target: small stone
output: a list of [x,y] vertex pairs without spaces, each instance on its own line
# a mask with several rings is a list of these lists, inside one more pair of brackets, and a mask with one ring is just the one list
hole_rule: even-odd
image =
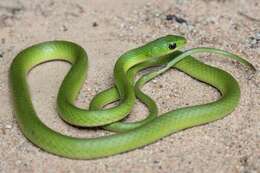
[[120,26],[122,28],[126,27],[125,26],[125,24],[121,23]]
[[166,16],[166,20],[170,21],[173,20],[174,20],[178,23],[182,24],[183,23],[187,23],[185,24],[189,23],[184,19],[175,15],[170,14]]
[[97,22],[93,22],[92,25],[93,27],[97,27],[98,25],[98,23]]
[[7,129],[11,129],[12,127],[12,125],[8,124],[4,127]]
[[239,28],[238,24],[234,24],[234,26],[233,24],[234,30],[239,30]]
[[160,162],[158,160],[154,160],[153,162],[154,164],[158,164]]
[[62,25],[62,31],[64,32],[68,31],[68,28],[64,25]]
[[17,165],[19,165],[23,162],[21,160],[17,160],[15,163]]
[[160,13],[155,13],[155,16],[158,17],[160,16]]
[[166,17],[166,21],[167,19],[169,21],[174,19],[174,15],[167,15]]
[[257,32],[255,35],[255,39],[258,41],[260,41],[260,32]]
[[254,45],[254,44],[258,43],[257,42],[256,38],[252,37],[248,38],[250,39],[250,44]]

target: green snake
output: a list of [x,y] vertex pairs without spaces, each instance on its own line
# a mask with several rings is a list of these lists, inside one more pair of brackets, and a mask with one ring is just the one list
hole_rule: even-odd
[[[219,49],[209,48],[195,48],[183,52],[179,50],[186,45],[185,37],[173,35],[168,35],[145,44],[145,45],[129,51],[120,56],[115,65],[114,74],[115,86],[111,88],[101,92],[94,97],[88,109],[78,108],[74,103],[81,88],[86,78],[88,61],[86,52],[78,45],[74,43],[66,41],[52,41],[36,44],[20,52],[13,61],[10,68],[10,82],[17,122],[25,137],[29,139],[35,145],[48,152],[61,156],[76,159],[93,159],[117,154],[129,151],[152,143],[175,132],[188,128],[208,123],[222,118],[232,112],[239,103],[240,93],[240,89],[236,80],[228,73],[220,69],[205,64],[195,59],[191,55],[204,52],[213,53],[236,60],[248,67],[254,69],[254,67],[247,61],[234,54]],[[68,62],[72,65],[70,70],[62,82],[57,99],[57,107],[60,117],[66,122],[75,126],[86,127],[101,127],[117,133],[111,135],[93,138],[78,138],[62,134],[55,131],[46,126],[38,117],[33,106],[27,82],[27,76],[32,68],[44,62],[55,60],[60,60]],[[158,116],[158,111],[156,103],[147,95],[141,91],[142,86],[155,77],[169,69],[170,68],[175,68],[185,73],[198,80],[208,84],[216,88],[221,94],[221,98],[216,101],[201,105],[198,105],[176,109]],[[140,121],[132,123],[122,121],[130,112],[135,103],[136,97],[148,107],[149,114],[146,118]],[[164,66],[160,69],[146,74],[137,81],[135,81],[136,74],[143,69],[156,66]],[[115,101],[119,101],[118,105],[110,108],[104,108],[106,105]]]

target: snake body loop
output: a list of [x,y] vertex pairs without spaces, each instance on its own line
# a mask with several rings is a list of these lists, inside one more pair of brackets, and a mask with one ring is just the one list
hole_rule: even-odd
[[[143,46],[129,51],[122,55],[116,63],[114,70],[115,86],[96,95],[92,101],[89,110],[76,107],[74,103],[80,89],[85,79],[88,61],[86,52],[81,47],[74,43],[65,41],[54,41],[37,44],[22,51],[14,59],[10,68],[10,81],[17,121],[23,133],[32,143],[49,152],[60,156],[77,159],[93,159],[112,155],[132,150],[154,142],[175,132],[191,127],[211,122],[222,118],[234,110],[239,102],[240,95],[240,91],[238,83],[231,75],[224,71],[210,66],[203,63],[190,56],[194,53],[207,51],[223,55],[235,59],[253,69],[253,66],[245,60],[233,54],[222,51],[218,49],[199,48],[184,52],[177,51],[187,43],[184,37],[169,35],[150,42]],[[71,124],[84,127],[101,126],[112,131],[121,132],[108,136],[93,138],[78,138],[65,135],[57,132],[51,129],[41,122],[34,109],[31,99],[26,77],[29,71],[36,65],[53,60],[62,60],[71,63],[72,67],[64,79],[59,91],[57,99],[58,111],[62,119]],[[189,75],[198,80],[206,83],[214,87],[220,91],[221,97],[219,100],[205,104],[176,109],[163,114],[157,117],[157,107],[155,102],[148,96],[141,91],[141,87],[147,82],[168,69],[169,68],[175,68]],[[135,123],[127,123],[120,121],[129,114],[135,102],[135,96],[139,99],[148,107],[149,115],[146,119]],[[152,66],[158,66],[166,64],[166,66],[160,70],[145,75],[135,83],[135,75],[139,71]],[[102,108],[106,105],[119,99],[119,103],[117,106],[107,109]]]

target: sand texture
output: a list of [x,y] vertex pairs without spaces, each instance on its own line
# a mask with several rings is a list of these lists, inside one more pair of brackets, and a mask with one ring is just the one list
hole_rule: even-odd
[[[151,145],[126,153],[106,158],[95,160],[74,160],[63,158],[46,153],[30,143],[22,134],[16,123],[11,102],[8,84],[8,73],[10,64],[17,53],[28,46],[48,40],[68,40],[78,43],[88,52],[90,62],[88,76],[76,104],[86,108],[93,95],[113,85],[113,68],[118,57],[128,50],[139,46],[158,37],[168,34],[175,34],[184,35],[188,40],[187,48],[202,46],[220,48],[241,55],[254,64],[259,72],[260,62],[260,2],[256,0],[124,0],[56,0],[32,0],[0,0],[0,154],[0,173],[27,173],[34,172],[41,173],[45,172],[52,173],[100,173],[126,173],[130,172],[141,173],[204,173],[255,173],[260,172],[260,76],[258,72],[252,78],[249,72],[240,64],[208,54],[197,56],[200,60],[225,70],[232,74],[239,82],[241,89],[241,100],[239,105],[233,113],[221,120],[206,125],[193,128],[171,135]],[[105,135],[109,132],[102,131],[77,129],[66,124],[58,117],[56,110],[56,97],[61,81],[70,67],[67,63],[57,61],[43,64],[32,70],[28,78],[34,105],[41,120],[50,127],[64,134],[82,137],[91,137]],[[175,70],[171,70],[147,84],[143,90],[157,101],[161,113],[177,108],[210,102],[219,98],[219,94],[214,88],[199,82],[184,74]],[[143,118],[148,111],[141,103],[137,103],[129,119],[130,121]]]

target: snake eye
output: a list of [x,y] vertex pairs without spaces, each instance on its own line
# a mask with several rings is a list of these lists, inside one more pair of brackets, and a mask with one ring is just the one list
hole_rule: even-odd
[[177,45],[175,44],[177,43],[172,43],[170,44],[169,45],[169,49],[173,50],[174,49],[175,49]]

